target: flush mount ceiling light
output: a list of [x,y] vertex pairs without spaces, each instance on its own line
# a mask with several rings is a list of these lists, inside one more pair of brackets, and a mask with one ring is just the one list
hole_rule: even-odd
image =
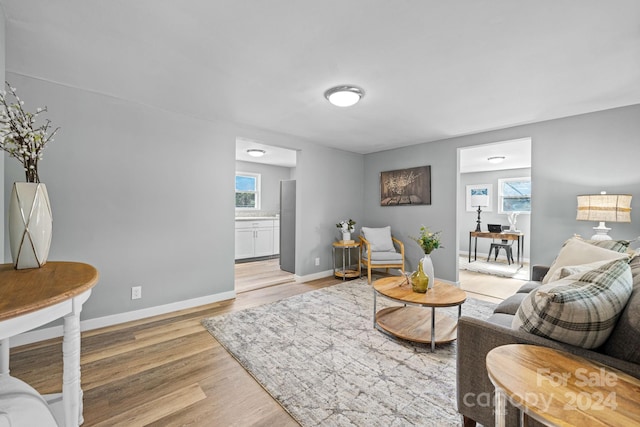
[[356,104],[365,94],[361,88],[355,86],[343,85],[344,86],[339,86],[328,89],[324,94],[326,99],[332,104],[339,107],[348,107]]
[[504,161],[506,157],[504,156],[493,156],[488,158],[487,160],[491,163],[496,164],[500,163]]
[[250,156],[255,157],[261,157],[266,154],[266,151],[261,149],[248,149],[247,152]]

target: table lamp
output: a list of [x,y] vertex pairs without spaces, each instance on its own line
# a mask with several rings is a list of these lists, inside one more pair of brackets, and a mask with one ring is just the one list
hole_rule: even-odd
[[599,194],[585,195],[577,195],[577,201],[578,205],[577,210],[577,220],[588,221],[598,221],[599,225],[593,228],[596,234],[591,237],[591,240],[611,240],[611,237],[607,234],[610,229],[606,227],[605,222],[630,222],[631,204],[632,196],[627,194],[606,194],[606,191]]
[[486,187],[481,189],[471,189],[471,207],[477,207],[477,225],[475,231],[477,232],[481,232],[481,207],[485,207],[489,206],[489,201],[488,190]]

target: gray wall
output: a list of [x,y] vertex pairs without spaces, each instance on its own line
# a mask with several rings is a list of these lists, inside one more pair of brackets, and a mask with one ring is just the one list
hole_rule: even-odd
[[[291,179],[296,179],[296,274],[302,276],[325,272],[332,269],[331,254],[331,243],[340,237],[335,226],[339,220],[351,217],[361,225],[363,214],[362,198],[363,190],[364,156],[357,154],[328,148],[287,135],[278,135],[257,129],[239,128],[238,135],[250,139],[257,140],[264,144],[299,150],[296,167],[292,172]],[[320,266],[315,266],[315,257],[320,258]]]
[[[20,91],[28,106],[48,105],[51,123],[62,128],[41,162],[41,178],[47,185],[54,216],[53,240],[49,259],[82,261],[96,265],[101,279],[83,310],[84,320],[233,291],[234,287],[234,205],[235,141],[237,136],[253,138],[268,144],[301,150],[296,173],[291,177],[298,180],[297,274],[306,275],[329,270],[330,244],[336,238],[334,222],[344,216],[361,216],[363,156],[326,148],[288,136],[250,129],[231,124],[199,120],[98,94],[8,72],[10,80]],[[5,203],[13,182],[24,180],[17,161],[6,160],[5,171]],[[143,299],[130,300],[130,287],[143,285]],[[312,259],[321,256],[321,266],[315,266]],[[10,254],[5,252],[5,261],[10,263]]]
[[[49,259],[83,261],[96,266],[100,273],[100,281],[82,312],[86,318],[99,317],[233,290],[233,193],[235,135],[230,127],[196,120],[89,92],[8,73],[10,79],[29,103],[49,106],[48,118],[61,129],[45,153],[40,175],[48,190],[53,212],[53,239]],[[5,199],[9,193],[11,182],[23,179],[15,161],[8,164],[5,179]],[[130,300],[130,288],[136,285],[143,286],[143,299]],[[220,251],[214,241],[225,242],[232,247],[229,251]]]
[[[460,231],[459,236],[459,245],[461,253],[468,253],[469,243],[469,232],[474,230],[477,223],[477,211],[471,212],[466,212],[466,186],[476,184],[493,184],[492,201],[492,211],[486,211],[483,209],[481,213],[481,227],[482,231],[487,231],[487,224],[496,224],[509,225],[507,214],[498,214],[498,179],[510,178],[527,177],[531,174],[530,168],[520,169],[513,169],[468,173],[460,174],[460,185],[458,189],[458,202],[459,210],[458,214]],[[517,228],[524,233],[525,238],[524,243],[524,257],[529,258],[529,243],[531,218],[529,214],[520,214],[517,218]],[[487,254],[491,243],[491,239],[478,239],[477,246],[478,254]],[[499,255],[504,256],[504,251],[501,251]]]
[[[421,223],[443,232],[444,249],[435,251],[432,256],[437,277],[452,281],[458,281],[457,258],[459,247],[458,237],[461,228],[468,228],[467,223],[458,225],[456,212],[460,210],[458,193],[458,148],[525,137],[532,137],[532,164],[531,173],[533,185],[530,248],[530,259],[533,264],[550,264],[564,241],[575,233],[587,236],[594,234],[590,228],[598,224],[575,221],[576,195],[602,191],[634,194],[632,220],[630,224],[610,224],[612,238],[634,238],[640,235],[638,217],[640,178],[638,138],[640,131],[640,105],[621,108],[472,135],[366,155],[363,205],[366,223],[373,225],[390,224],[394,232],[408,243],[410,264],[414,269],[421,250],[406,237],[417,233]],[[411,207],[379,207],[379,172],[430,164],[432,168],[432,205]]]
[[[236,172],[246,172],[257,173],[261,175],[261,208],[259,212],[265,214],[274,214],[279,213],[280,207],[280,181],[292,179],[292,168],[242,161],[236,161]],[[236,216],[251,215],[258,212],[250,210],[236,210]]]
[[[425,225],[433,231],[440,231],[444,248],[432,252],[431,257],[433,261],[436,277],[454,281],[457,272],[455,271],[457,234],[455,229],[457,176],[456,165],[456,148],[444,142],[435,142],[365,155],[365,166],[363,204],[365,213],[364,224],[371,227],[376,227],[390,225],[394,236],[405,243],[406,270],[416,270],[417,262],[423,255],[422,249],[410,237],[418,237],[420,225]],[[415,167],[425,165],[431,165],[431,205],[405,206],[380,206],[380,191],[379,186],[380,172]]]

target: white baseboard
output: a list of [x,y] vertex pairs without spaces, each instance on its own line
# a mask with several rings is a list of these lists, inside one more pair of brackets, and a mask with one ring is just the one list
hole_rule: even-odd
[[295,281],[299,283],[315,280],[331,276],[333,275],[333,270],[328,270],[320,272],[302,276],[296,275],[294,275]]
[[[209,304],[225,300],[232,299],[236,297],[235,291],[229,291],[207,296],[187,300],[143,309],[81,321],[81,331],[86,331],[119,324],[190,308]],[[63,335],[63,325],[41,329],[23,333],[10,339],[10,346],[14,347],[33,343],[53,338],[60,337]]]

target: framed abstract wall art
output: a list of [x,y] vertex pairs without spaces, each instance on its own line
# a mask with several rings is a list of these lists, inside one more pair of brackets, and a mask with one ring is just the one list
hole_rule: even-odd
[[478,206],[481,206],[483,212],[492,211],[492,184],[475,184],[475,185],[466,185],[466,211],[471,212],[476,211]]
[[431,179],[430,166],[422,166],[412,168],[381,172],[380,175],[380,202],[381,206],[402,206],[425,205],[431,205]]

